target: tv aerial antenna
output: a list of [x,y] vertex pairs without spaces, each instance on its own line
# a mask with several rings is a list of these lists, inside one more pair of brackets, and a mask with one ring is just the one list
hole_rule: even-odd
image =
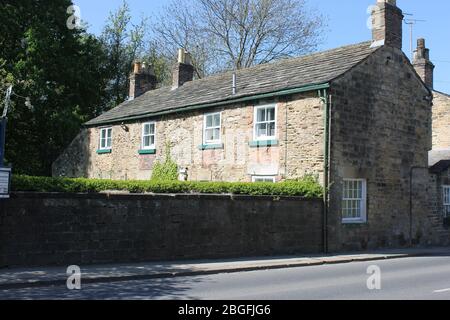
[[[411,61],[413,58],[414,51],[413,44],[413,38],[414,26],[419,23],[422,22],[426,22],[426,20],[415,19],[411,18],[408,18],[404,19],[405,24],[409,25],[410,35],[410,47]],[[413,15],[414,14],[404,13],[405,17],[406,16],[412,17]]]

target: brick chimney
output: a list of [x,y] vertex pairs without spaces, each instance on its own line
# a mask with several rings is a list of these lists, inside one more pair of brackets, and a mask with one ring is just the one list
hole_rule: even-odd
[[379,45],[383,44],[402,49],[403,15],[402,10],[397,7],[396,0],[377,0],[377,4],[373,7],[372,16],[372,30],[373,42]]
[[138,97],[150,90],[155,89],[157,84],[157,80],[152,68],[143,63],[137,61],[134,64],[133,70],[130,75],[129,79],[130,81],[129,96],[129,100],[133,100]]
[[431,90],[433,90],[434,66],[430,59],[430,49],[426,48],[425,39],[421,38],[417,42],[417,48],[414,52],[413,63],[414,68],[427,86]]
[[178,60],[176,64],[173,68],[173,81],[172,88],[175,89],[181,86],[187,82],[192,81],[194,76],[194,68],[192,64],[191,57],[189,53],[183,49],[179,49],[178,54]]

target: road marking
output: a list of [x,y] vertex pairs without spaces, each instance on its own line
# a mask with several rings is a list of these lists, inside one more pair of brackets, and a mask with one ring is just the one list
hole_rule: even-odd
[[448,289],[435,290],[434,293],[439,293],[450,292],[450,288],[446,288]]

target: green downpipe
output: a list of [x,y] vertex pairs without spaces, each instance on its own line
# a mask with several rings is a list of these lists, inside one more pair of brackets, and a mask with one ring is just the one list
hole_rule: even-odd
[[324,104],[324,146],[324,179],[323,184],[324,188],[323,203],[323,250],[326,255],[329,251],[328,244],[328,199],[329,191],[328,193],[329,185],[329,165],[330,143],[330,110],[329,97],[327,89],[317,90],[320,98]]

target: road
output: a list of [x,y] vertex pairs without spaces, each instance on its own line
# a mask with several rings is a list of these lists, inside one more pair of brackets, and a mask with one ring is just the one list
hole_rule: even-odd
[[[439,299],[450,300],[450,256],[436,256],[434,257],[420,257],[370,262],[363,262],[261,271],[178,278],[154,279],[150,280],[82,285],[82,290],[72,291],[62,287],[32,288],[0,291],[0,299],[98,299],[102,300],[119,299],[145,300],[149,299],[242,300],[341,300],[374,300],[383,299],[394,300]],[[367,281],[370,276],[366,270],[374,264],[381,269],[381,290],[368,290]]]

